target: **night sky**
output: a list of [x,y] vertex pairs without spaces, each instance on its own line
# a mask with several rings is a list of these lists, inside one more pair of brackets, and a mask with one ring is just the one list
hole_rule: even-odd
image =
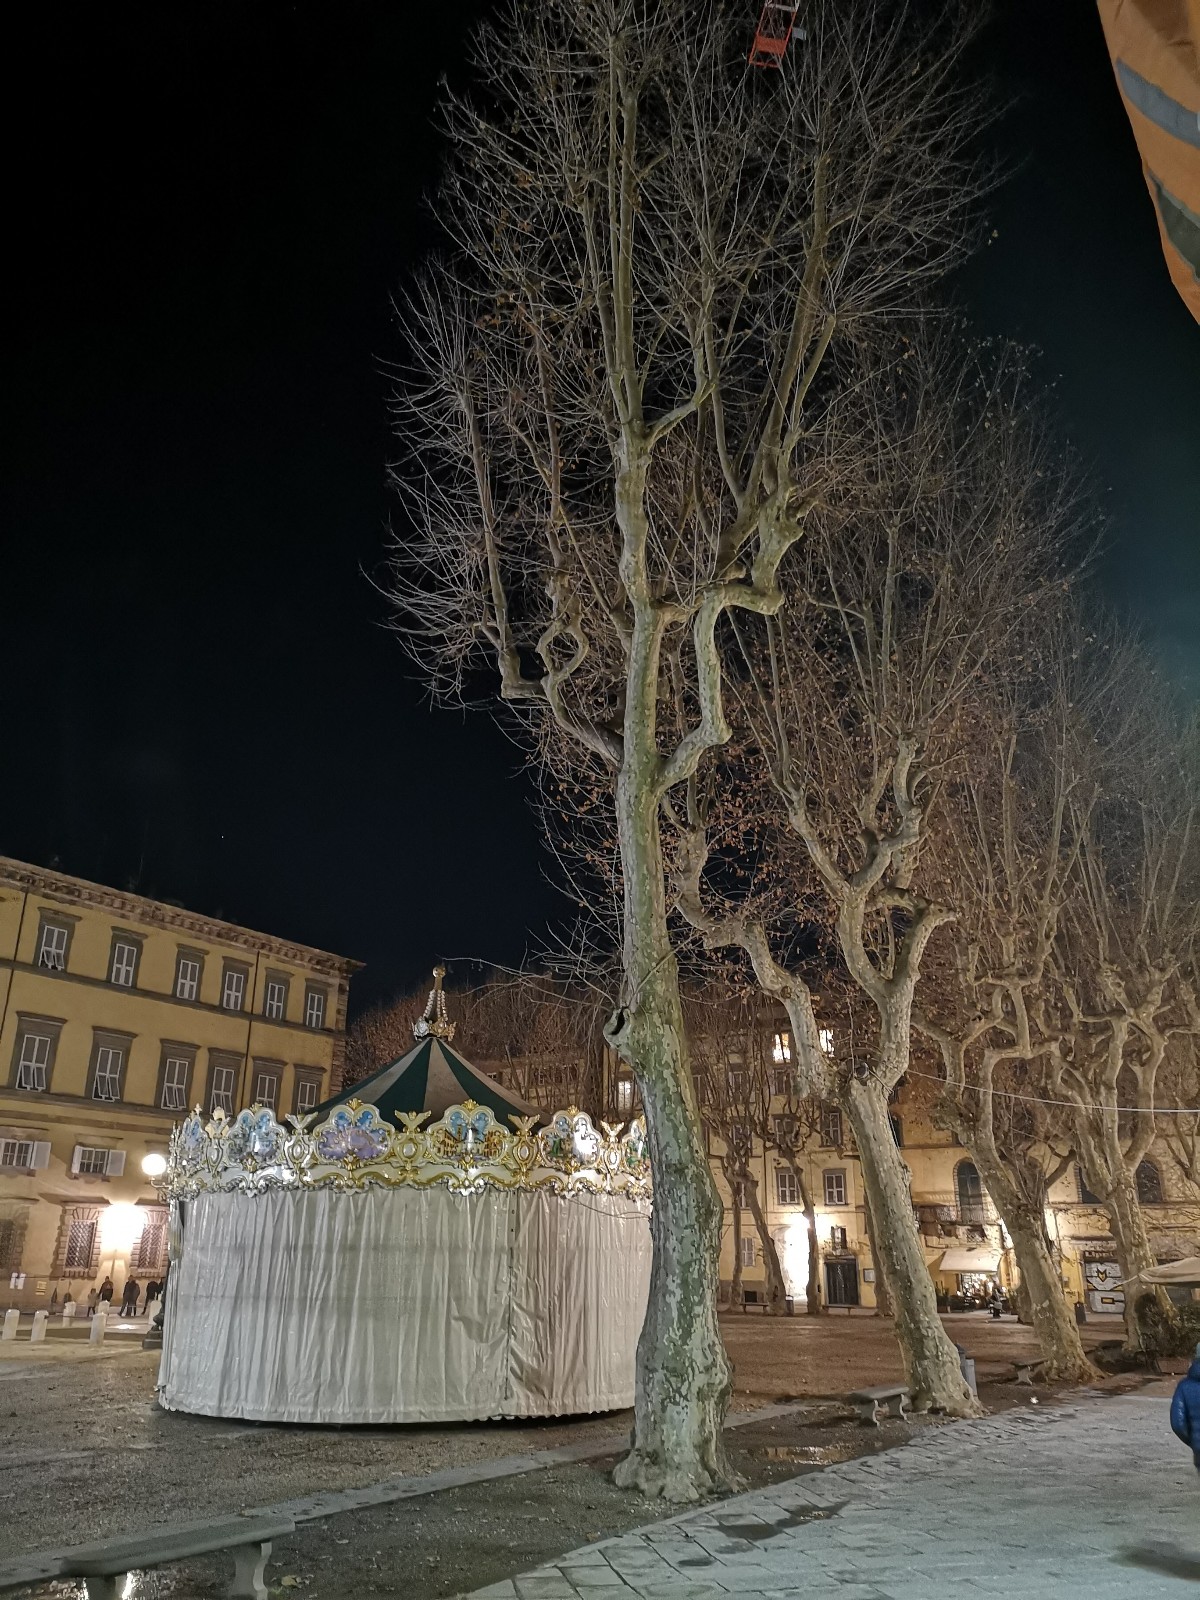
[[[439,955],[516,963],[569,908],[548,882],[518,752],[488,716],[429,709],[364,573],[377,568],[391,503],[383,482],[390,441],[382,364],[397,353],[388,297],[432,238],[423,205],[439,163],[429,115],[441,73],[461,73],[463,35],[480,5],[274,4],[43,8],[9,47],[9,268],[0,685],[6,763],[0,793],[0,852],[139,891],[367,961],[355,985],[359,1005],[421,977]],[[1101,584],[1145,623],[1175,675],[1200,683],[1200,333],[1174,295],[1093,6],[1080,0],[1002,0],[985,56],[1014,107],[993,142],[1021,170],[988,207],[999,236],[951,287],[980,331],[1011,334],[1040,346],[1066,433],[1096,468],[1114,526]]]

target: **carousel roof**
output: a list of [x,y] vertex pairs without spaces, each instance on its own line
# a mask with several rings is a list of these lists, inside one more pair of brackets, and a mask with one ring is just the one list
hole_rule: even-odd
[[351,1084],[316,1108],[318,1118],[327,1114],[335,1107],[355,1099],[374,1106],[386,1121],[400,1113],[427,1111],[436,1122],[449,1108],[470,1100],[491,1110],[498,1122],[505,1126],[511,1116],[542,1118],[536,1107],[508,1091],[449,1047],[456,1026],[447,1019],[441,984],[445,969],[435,968],[435,984],[423,1015],[412,1027],[417,1040],[412,1051],[388,1063],[368,1077]]

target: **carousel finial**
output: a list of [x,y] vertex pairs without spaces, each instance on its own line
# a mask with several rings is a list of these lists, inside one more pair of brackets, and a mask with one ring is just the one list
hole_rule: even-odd
[[413,1034],[418,1041],[430,1036],[449,1041],[453,1039],[456,1025],[448,1020],[442,984],[446,971],[445,966],[439,965],[433,969],[434,986],[429,995],[424,1013],[413,1025]]

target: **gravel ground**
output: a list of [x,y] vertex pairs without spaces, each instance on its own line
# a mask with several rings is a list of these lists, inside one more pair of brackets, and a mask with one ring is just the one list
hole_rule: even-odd
[[[97,1349],[65,1341],[48,1348],[9,1343],[0,1356],[0,1557],[104,1538],[163,1522],[181,1521],[279,1502],[314,1492],[364,1486],[397,1475],[415,1476],[523,1451],[602,1438],[629,1424],[627,1415],[535,1422],[345,1429],[250,1424],[163,1412],[153,1400],[157,1355],[114,1343]],[[786,1398],[839,1395],[858,1384],[900,1375],[900,1362],[890,1324],[872,1317],[800,1317],[779,1321],[753,1313],[726,1318],[725,1335],[736,1368],[734,1407],[751,1409]],[[953,1337],[978,1358],[981,1379],[1016,1358],[1037,1353],[1029,1331],[1013,1323],[968,1316],[947,1319]],[[536,1476],[538,1483],[587,1485],[579,1494],[600,1494],[629,1527],[646,1518],[646,1508],[627,1496],[589,1486],[604,1484],[600,1468],[587,1464]],[[483,1488],[480,1506],[503,1502],[519,1528],[523,1516],[512,1508],[550,1493],[526,1477]],[[385,1524],[431,1517],[429,1500],[346,1519]],[[561,1536],[578,1544],[590,1531],[580,1523]],[[526,1565],[545,1558],[531,1547]],[[473,1573],[471,1587],[489,1581]]]

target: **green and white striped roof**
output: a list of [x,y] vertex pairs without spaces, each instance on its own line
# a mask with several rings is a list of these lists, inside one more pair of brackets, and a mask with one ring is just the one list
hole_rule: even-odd
[[383,1120],[395,1120],[398,1113],[428,1111],[436,1122],[450,1106],[471,1100],[490,1109],[501,1126],[508,1127],[510,1115],[540,1117],[536,1107],[509,1092],[454,1051],[443,1037],[427,1036],[403,1056],[387,1064],[372,1075],[349,1086],[317,1107],[318,1119],[353,1098],[375,1106]]

